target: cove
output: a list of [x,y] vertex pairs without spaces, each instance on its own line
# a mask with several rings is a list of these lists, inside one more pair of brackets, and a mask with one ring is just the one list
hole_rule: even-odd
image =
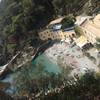
[[61,73],[61,69],[60,66],[59,66],[52,61],[53,60],[48,57],[47,57],[44,53],[40,55],[34,60],[32,60],[32,64],[35,65],[41,63],[42,65],[43,67],[44,65],[44,70],[50,72],[48,73],[53,73],[57,74]]

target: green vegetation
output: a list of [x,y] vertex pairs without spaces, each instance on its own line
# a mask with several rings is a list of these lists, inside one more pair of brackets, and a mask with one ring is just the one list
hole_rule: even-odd
[[[68,14],[73,13],[72,8],[74,11],[80,6],[79,4],[81,3],[80,0],[41,0],[43,1],[39,0],[16,0],[2,0],[1,4],[0,5],[0,27],[1,33],[3,33],[8,35],[12,34],[16,34],[21,37],[21,36],[25,36],[27,35],[29,31],[37,30],[41,28],[46,26],[49,22],[51,20],[55,17],[57,17],[61,11],[61,14],[59,15],[64,15]],[[67,12],[67,7],[70,10],[68,11]]]
[[7,47],[8,49],[12,48],[12,49],[16,48],[16,44],[8,44]]
[[94,13],[98,13],[100,10],[100,1],[98,0],[91,0],[91,5],[90,5],[88,10],[89,10],[87,14],[92,15]]
[[53,4],[55,9],[56,15],[65,15],[72,14],[77,15],[84,5],[88,0],[80,0],[82,1],[78,0],[52,0]]
[[97,43],[96,46],[97,49],[100,50],[100,44]]
[[[13,34],[17,38],[18,43],[17,41],[18,46],[17,47],[21,45],[21,41],[24,40],[25,42],[29,38],[36,39],[38,38],[38,34],[37,34],[39,30],[45,27],[51,20],[57,18],[60,14],[60,16],[65,15],[74,14],[72,15],[77,15],[78,13],[82,8],[86,2],[87,0],[86,1],[82,0],[81,1],[79,0],[37,0],[39,1],[35,0],[2,0],[0,4],[0,34],[5,34],[5,35],[8,39],[8,37]],[[73,25],[73,21],[70,17],[68,20],[68,24],[66,24],[67,18],[65,18],[62,23],[63,23],[63,28],[68,27]],[[31,37],[30,35],[31,32]],[[80,5],[81,4],[83,5]]]
[[81,35],[85,35],[84,34],[82,30],[79,26],[75,25],[75,31],[77,36],[80,37]]
[[[42,91],[41,95],[37,97],[37,100],[88,100],[86,99],[94,100],[92,99],[100,97],[100,85],[99,87],[100,81],[100,73],[98,73],[87,70],[85,74],[80,76],[80,77],[77,75],[74,76],[74,78],[65,78],[61,75],[49,74],[51,73],[44,74],[42,73],[38,79],[35,78],[37,74],[32,75],[30,79],[29,80],[30,72],[29,74],[29,69],[26,68],[26,70],[21,71],[21,75],[20,73],[16,78],[16,82],[18,95],[23,96],[21,97],[26,96],[30,98],[33,97],[32,94],[36,94],[41,92]],[[43,93],[48,91],[48,89],[51,89],[52,92],[51,93],[47,93],[47,95],[46,95]],[[58,90],[54,91],[56,89],[54,88],[59,88]],[[64,86],[64,88],[61,87]]]
[[28,63],[21,68],[20,71],[19,71],[15,73],[14,73],[13,77],[14,75],[14,86],[16,87],[15,96],[21,96],[28,95],[28,96],[32,94],[32,93],[36,94],[42,91],[43,93],[46,92],[51,89],[56,88],[56,87],[61,85],[63,80],[63,77],[59,74],[50,73],[44,70],[44,66],[40,63],[36,65],[32,65],[30,61],[29,63]]
[[[39,29],[41,27],[45,26],[50,19],[51,19],[54,12],[53,11],[55,10],[49,11],[48,7],[49,8],[53,8],[52,7],[51,3],[48,4],[48,1],[50,0],[45,1],[45,0],[41,2],[42,1],[37,2],[36,0],[35,1],[31,0],[16,0],[18,1],[14,0],[10,0],[12,1],[7,0],[3,0],[1,3],[1,5],[4,4],[4,6],[2,8],[2,13],[0,14],[1,16],[2,24],[3,22],[2,27],[4,29],[1,29],[4,33],[9,35],[12,34],[16,34],[21,37],[22,36],[26,36],[28,33],[29,32],[33,30]],[[5,6],[5,10],[4,8]]]
[[[13,39],[16,39],[16,44],[18,49],[23,47],[23,45],[25,45],[27,41],[30,41],[29,43],[31,42],[30,40],[38,39],[39,38],[37,33],[39,29],[43,28],[44,27],[48,24],[51,19],[53,19],[54,11],[52,3],[48,0],[42,0],[44,1],[38,0],[38,3],[37,0],[9,0],[11,1],[7,0],[2,0],[0,4],[0,34],[4,34],[7,40],[6,46],[14,50],[13,46],[9,46],[8,41],[10,40],[11,42],[12,40],[12,38],[10,38],[9,37],[13,35]],[[10,39],[9,40],[7,39],[9,38]],[[11,53],[13,53],[12,51]]]
[[98,38],[96,39],[99,44],[100,42],[100,38]]
[[58,93],[55,92],[51,94],[49,94],[46,96],[45,96],[39,100],[94,100],[94,99],[98,100],[98,99],[100,96],[100,85],[99,87],[100,81],[100,73],[96,73],[88,71],[87,70],[86,74],[80,77],[76,76],[77,81],[73,80],[73,81],[71,80],[67,81],[66,84],[65,88],[63,89]]
[[76,20],[74,16],[69,16],[65,17],[61,22],[62,26],[62,29],[71,28],[69,27],[74,27],[74,24]]
[[96,41],[97,41],[95,45],[96,45],[97,50],[100,50],[100,38],[97,38]]
[[[35,42],[37,42],[35,39],[39,39],[38,35],[38,31],[46,26],[52,20],[58,17],[59,16],[73,14],[73,15],[77,15],[84,5],[88,0],[2,0],[0,4],[0,34],[2,34],[5,36],[5,56],[9,56],[7,52],[6,51],[15,54],[12,50],[16,51],[24,48],[24,45],[31,43],[33,46],[33,40],[35,40]],[[99,96],[100,90],[100,77],[99,73],[98,75],[92,72],[88,72],[84,75],[81,77],[76,77],[75,75],[76,80],[72,79],[69,79],[68,75],[72,70],[71,66],[68,66],[65,62],[63,63],[58,60],[58,64],[62,67],[63,67],[63,73],[61,74],[55,74],[44,71],[44,67],[40,64],[33,66],[30,62],[30,64],[25,65],[18,70],[18,72],[13,73],[14,82],[13,84],[16,88],[15,95],[26,96],[30,97],[42,91],[42,94],[39,99],[40,100],[87,100],[87,98],[92,98],[91,100],[95,97]],[[63,24],[62,29],[63,29],[74,26],[75,18],[71,16],[67,16],[69,17],[64,18],[61,23]],[[52,91],[56,88],[61,88],[61,87],[65,82],[65,87],[60,92],[56,92],[54,91],[49,95],[45,96],[44,93],[51,89]],[[79,35],[83,34],[83,33],[77,26],[75,29],[77,34]],[[100,39],[96,47],[100,49]],[[92,60],[96,60],[94,58],[87,54],[87,56],[91,57]],[[8,40],[10,40],[12,44],[9,44]],[[12,43],[12,41],[13,41],[17,42],[16,43]],[[10,38],[9,38],[11,36],[13,37],[11,38]],[[13,38],[15,38],[14,40],[12,38]],[[21,49],[16,49],[19,48]]]
[[[83,0],[82,1],[78,0],[9,0],[2,0],[0,4],[0,34],[1,34],[5,35],[6,39],[6,45],[5,49],[6,48],[10,46],[7,46],[9,42],[8,43],[8,38],[13,35],[14,37],[12,38],[16,38],[16,47],[17,47],[15,51],[18,50],[23,47],[26,43],[26,40],[27,42],[33,44],[34,42],[32,41],[37,40],[39,40],[38,33],[39,31],[48,25],[48,23],[52,20],[56,18],[60,15],[60,16],[65,15],[74,14],[72,15],[76,15],[79,13],[76,11],[80,11],[84,5],[87,2]],[[72,18],[65,18],[62,22],[63,24],[63,28],[65,28],[69,27],[73,25],[73,21]],[[11,46],[10,45],[11,49],[15,49]],[[79,5],[82,3],[83,5]],[[10,41],[12,40],[10,39],[9,39]],[[68,19],[68,21],[66,20]],[[37,44],[39,44],[38,42]],[[13,54],[15,54],[14,52]],[[81,9],[78,9],[79,8]]]
[[[69,73],[71,70],[67,65],[60,62],[57,64],[61,65],[61,67],[66,67],[66,69],[64,68],[63,73],[59,74],[56,75],[56,74],[46,72],[44,69],[44,66],[41,65],[42,62],[34,66],[30,63],[29,63],[25,66],[22,67],[20,71],[15,74],[14,79],[14,84],[16,87],[16,91],[15,96],[17,95],[22,97],[25,96],[29,97],[29,98],[33,97],[34,99],[33,95],[37,94],[41,92],[41,96],[40,94],[37,98],[37,100],[87,100],[88,98],[92,98],[89,100],[93,100],[93,98],[98,98],[96,97],[100,96],[100,86],[99,88],[100,80],[100,73],[90,72],[92,71],[87,70],[85,74],[80,76],[76,75],[73,76],[75,77],[68,77],[67,71]],[[49,93],[46,92],[49,90],[51,90],[51,92]],[[55,91],[56,88],[58,88],[59,89]],[[64,86],[64,88],[61,87]],[[44,94],[47,93],[47,95]]]

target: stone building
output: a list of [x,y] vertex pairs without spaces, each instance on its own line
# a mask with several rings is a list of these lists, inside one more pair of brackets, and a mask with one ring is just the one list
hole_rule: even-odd
[[61,29],[62,26],[61,23],[60,23],[63,18],[59,18],[51,22],[50,23],[45,30],[44,30],[40,32],[39,31],[39,36],[41,40],[49,40],[47,39],[56,40],[62,40],[63,38],[63,40],[67,38],[71,38],[71,37],[75,36],[74,27],[71,27],[64,30]]
[[86,24],[82,26],[82,28],[84,32],[84,34],[90,42],[94,44],[95,43],[97,38],[100,38],[100,14],[97,15],[93,18],[95,19],[89,20],[86,21],[88,22],[84,23]]
[[79,27],[80,25],[80,27],[83,31],[85,37],[87,38],[88,42],[91,42],[92,44],[96,43],[96,39],[99,38],[100,38],[100,14],[97,15],[93,17],[88,16],[84,16],[86,17],[81,16],[77,18],[77,23],[76,23]]

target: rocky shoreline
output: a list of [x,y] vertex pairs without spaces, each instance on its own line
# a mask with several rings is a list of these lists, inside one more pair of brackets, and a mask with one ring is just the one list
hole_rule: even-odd
[[[49,58],[55,63],[57,64],[57,60],[60,59],[60,62],[62,59],[62,63],[66,64],[64,65],[70,65],[68,66],[72,67],[73,71],[72,72],[74,76],[74,73],[79,74],[77,73],[81,74],[84,73],[87,69],[97,71],[98,73],[99,69],[97,66],[98,66],[98,62],[97,64],[93,64],[95,63],[87,57],[81,49],[82,48],[80,48],[76,45],[72,47],[72,44],[71,44],[64,42],[62,43],[56,43],[50,48],[45,51],[45,53],[48,57]],[[100,60],[98,59],[96,58],[96,60]],[[97,53],[96,54],[97,56]]]
[[[63,72],[62,72],[64,75],[64,77],[73,77],[77,74],[78,76],[83,74],[88,70],[94,71],[98,72],[99,71],[99,67],[97,67],[99,61],[96,62],[98,63],[94,63],[94,61],[90,60],[84,53],[77,45],[73,46],[72,45],[72,44],[65,42],[56,42],[52,43],[52,46],[51,46],[44,51],[43,54],[47,56],[49,60],[55,64],[56,65],[63,69]],[[23,53],[21,53],[21,57],[20,59],[18,61],[20,60],[21,59],[21,62],[21,63],[18,63],[19,66],[27,66],[27,63],[31,61],[33,56],[32,57],[33,53],[33,50],[34,52],[33,48],[30,47],[28,50],[29,51],[25,50],[26,51],[28,52],[25,52],[23,50]],[[48,93],[52,93],[51,89],[50,91],[49,89],[46,93],[46,96]],[[13,68],[17,68],[18,66],[16,64],[16,66],[12,68],[13,69],[13,72],[14,71],[16,72],[16,70],[15,70]],[[39,92],[36,96],[35,94],[36,97],[40,96],[41,94],[41,92],[39,96]],[[22,70],[24,68],[19,67]],[[95,55],[96,60],[98,60],[98,57],[97,59]],[[55,91],[56,91],[56,87],[55,89],[54,87],[55,90],[52,91]],[[57,88],[58,90],[60,91],[59,89],[61,88]],[[22,63],[22,61],[24,61],[24,63]],[[22,59],[21,58],[23,58],[25,59]],[[30,54],[29,52],[30,50]],[[40,71],[40,68],[39,69]],[[37,75],[38,77],[38,74]],[[42,93],[43,95],[43,92]]]

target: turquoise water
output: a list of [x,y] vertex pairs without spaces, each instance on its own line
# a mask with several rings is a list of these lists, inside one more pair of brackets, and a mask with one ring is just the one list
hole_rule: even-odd
[[[41,76],[41,75],[43,76],[48,75],[52,75],[53,72],[55,75],[61,74],[62,70],[61,72],[61,67],[60,67],[51,60],[53,59],[51,59],[44,54],[40,54],[42,55],[39,55],[36,59],[31,62],[30,62],[24,66],[23,67],[21,70],[17,71],[16,72],[12,74],[3,81],[9,82],[9,80],[12,85],[12,86],[7,89],[6,92],[6,93],[13,94],[17,94],[18,91],[24,87],[26,88],[27,87],[26,85],[26,81],[30,81],[31,80],[36,79],[38,80]],[[16,85],[13,85],[14,84]]]
[[32,64],[36,64],[35,65],[39,63],[43,64],[41,65],[44,66],[44,70],[50,72],[55,73],[56,74],[61,73],[61,68],[56,64],[52,61],[52,58],[50,61],[50,57],[49,59],[45,54],[41,54],[43,55],[39,55],[33,62],[32,60]]

